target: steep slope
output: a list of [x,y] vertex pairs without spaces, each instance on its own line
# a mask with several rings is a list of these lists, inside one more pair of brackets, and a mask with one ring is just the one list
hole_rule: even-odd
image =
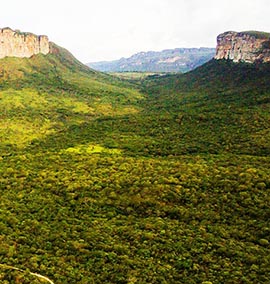
[[[269,81],[270,69],[270,64],[258,64],[234,63],[230,61],[213,60],[189,73],[182,75],[169,75],[161,77],[154,76],[145,80],[145,90],[150,94],[151,100],[150,106],[153,111],[163,111],[169,119],[170,128],[175,124],[175,136],[172,135],[171,139],[172,143],[179,151],[181,147],[189,145],[194,152],[203,151],[215,153],[226,151],[242,154],[268,155],[270,152],[270,146],[268,142],[267,137],[269,138],[269,124],[270,114],[268,111],[270,92],[270,85]],[[176,143],[180,134],[183,144]],[[181,126],[176,126],[178,120]]]
[[156,75],[148,77],[145,81],[145,83],[149,83],[149,86],[154,85],[159,86],[159,84],[164,84],[164,88],[179,91],[187,91],[206,90],[209,92],[223,92],[230,89],[236,91],[243,88],[255,90],[256,88],[261,89],[269,89],[269,80],[267,80],[269,73],[269,64],[259,64],[235,63],[230,60],[217,60],[213,59],[192,71],[185,74],[175,74],[163,76]]
[[0,107],[2,116],[0,124],[1,134],[1,145],[12,144],[22,147],[29,144],[33,140],[55,132],[62,131],[71,124],[81,123],[97,116],[108,115],[115,115],[136,112],[137,108],[132,104],[143,97],[135,90],[130,89],[128,85],[114,78],[90,69],[78,61],[66,50],[51,43],[52,53],[45,55],[41,54],[35,55],[30,58],[22,58],[8,57],[1,59],[0,72],[0,95],[1,103]]
[[173,49],[164,50],[160,52],[148,51],[150,52],[141,52],[134,55],[128,58],[122,58],[118,60],[113,61],[88,63],[87,65],[94,69],[105,72],[130,72],[134,71],[141,72],[186,72],[191,70],[213,58],[215,52],[215,48],[179,48]]

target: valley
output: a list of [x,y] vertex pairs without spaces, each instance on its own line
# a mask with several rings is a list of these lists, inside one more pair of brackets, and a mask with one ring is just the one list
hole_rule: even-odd
[[55,283],[83,284],[98,283],[180,283],[199,284],[232,283],[259,284],[268,283],[270,275],[269,219],[270,215],[270,142],[270,104],[269,63],[248,63],[222,59],[213,59],[188,73],[125,79],[92,70],[79,62],[66,50],[54,45],[49,54],[38,54],[28,58],[7,57],[0,60],[0,192],[0,264],[20,270],[0,269],[0,283],[45,283],[31,273],[43,275]]

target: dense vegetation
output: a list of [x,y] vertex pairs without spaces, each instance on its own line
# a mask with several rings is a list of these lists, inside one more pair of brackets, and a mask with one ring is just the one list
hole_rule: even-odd
[[270,33],[265,32],[253,31],[244,31],[246,32],[242,32],[249,35],[254,36],[257,38],[261,38],[265,39],[266,38],[270,39]]
[[[213,61],[186,75],[150,76],[139,87],[112,77],[86,69],[61,49],[57,54],[26,59],[5,59],[1,61],[2,75],[0,82],[0,137],[1,141],[0,172],[1,207],[0,212],[0,283],[45,283],[28,272],[37,272],[50,278],[56,283],[191,283],[197,284],[224,283],[268,283],[270,278],[270,194],[270,154],[269,65],[258,66]],[[16,267],[22,270],[13,270],[8,267]]]

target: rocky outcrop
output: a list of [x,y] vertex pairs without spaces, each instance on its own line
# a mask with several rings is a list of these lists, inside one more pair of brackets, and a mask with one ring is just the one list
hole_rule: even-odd
[[26,57],[28,58],[36,54],[42,53],[43,54],[49,54],[50,50],[48,37],[43,35],[39,36],[35,35],[31,33],[24,33],[17,30],[13,30],[9,28],[0,29],[0,59],[8,56],[17,57]]
[[238,32],[229,31],[219,35],[217,38],[217,44],[215,60],[224,59],[231,60],[235,62],[245,62],[249,63],[260,62],[270,62],[270,34],[266,33],[253,31],[236,33]]

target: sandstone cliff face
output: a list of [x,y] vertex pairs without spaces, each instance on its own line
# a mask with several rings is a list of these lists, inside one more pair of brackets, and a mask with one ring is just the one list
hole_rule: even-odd
[[270,34],[258,32],[241,32],[239,33],[230,31],[219,35],[217,38],[217,43],[216,54],[215,59],[227,59],[232,60],[235,62],[246,62],[250,63],[259,62],[270,62]]
[[0,58],[3,58],[7,56],[18,57],[30,57],[38,53],[47,54],[50,52],[49,41],[47,36],[39,36],[29,33],[22,33],[19,31],[14,31],[9,28],[0,29]]

